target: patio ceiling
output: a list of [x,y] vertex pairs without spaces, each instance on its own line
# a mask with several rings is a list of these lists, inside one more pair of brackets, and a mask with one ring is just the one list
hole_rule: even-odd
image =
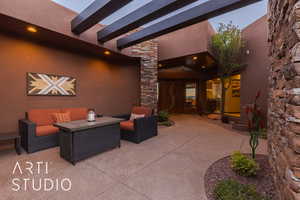
[[200,71],[207,71],[216,68],[217,64],[215,60],[211,55],[209,52],[201,52],[201,53],[183,56],[165,60],[159,61],[159,70],[176,68],[180,66],[184,66],[190,68],[191,70],[199,72]]
[[[50,30],[46,28],[32,24],[22,20],[12,17],[6,15],[0,14],[0,31],[6,34],[11,35],[16,35],[19,37],[30,40],[36,43],[40,43],[49,46],[56,47],[77,53],[95,56],[107,61],[114,62],[140,64],[140,58],[128,56],[120,53],[89,42],[77,39],[56,31]],[[35,33],[28,32],[27,28],[32,26],[39,31]],[[105,55],[106,50],[110,52],[109,56]]]
[[[181,13],[131,34],[117,40],[117,45],[118,49],[123,49],[128,47],[154,38],[177,30],[200,22],[236,9],[258,2],[263,0],[211,0],[201,4]],[[141,8],[134,11],[128,15],[103,29],[98,32],[98,40],[101,42],[105,42],[139,27],[140,26],[145,24],[193,2],[193,0],[152,0],[150,3]],[[93,17],[85,17],[88,16],[97,16],[100,10],[106,15],[101,17],[109,16],[115,10],[104,6],[102,2],[100,6],[100,0],[97,0],[88,7],[91,9],[86,9],[75,18],[79,19],[84,16],[83,22],[86,24],[82,30],[87,30],[91,24],[97,23],[101,20],[97,20]],[[105,2],[113,4],[120,4],[120,1],[106,0]],[[92,9],[92,5],[99,9]]]

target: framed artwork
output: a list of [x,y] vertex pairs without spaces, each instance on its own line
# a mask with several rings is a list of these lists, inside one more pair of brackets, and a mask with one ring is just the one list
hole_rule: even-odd
[[36,73],[27,73],[27,95],[30,96],[76,96],[76,79],[72,77],[63,76],[59,75],[46,74]]

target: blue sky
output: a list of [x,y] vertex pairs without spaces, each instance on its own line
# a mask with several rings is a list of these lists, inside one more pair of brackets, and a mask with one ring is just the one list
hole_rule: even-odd
[[[237,25],[242,29],[244,28],[267,13],[267,0],[262,1],[248,6],[216,17],[209,20],[213,27],[216,29],[219,23],[228,23],[231,21],[236,25]],[[110,24],[118,19],[123,17],[132,11],[150,2],[152,0],[134,0],[124,7],[119,10],[115,13],[99,23],[103,24]],[[95,0],[52,0],[74,11],[79,12],[86,8],[86,7]],[[172,13],[156,20],[144,26],[148,26],[159,21],[177,14],[190,8],[197,5],[209,0],[199,0],[194,3],[187,6]]]

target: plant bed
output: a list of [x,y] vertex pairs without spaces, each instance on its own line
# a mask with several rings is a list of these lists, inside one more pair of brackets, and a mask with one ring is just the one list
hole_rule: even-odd
[[160,111],[158,114],[158,125],[160,126],[164,126],[169,127],[174,125],[175,123],[174,121],[170,120],[170,115],[168,111]]
[[175,125],[175,122],[171,120],[168,121],[160,122],[158,122],[159,127],[160,126],[164,126],[169,127]]
[[271,174],[272,170],[268,162],[268,157],[265,155],[257,155],[256,160],[260,166],[260,170],[258,171],[256,176],[252,177],[247,177],[241,176],[232,170],[230,161],[231,157],[228,156],[219,160],[212,164],[206,172],[204,180],[206,193],[208,200],[215,200],[214,195],[214,190],[216,186],[220,181],[225,180],[232,179],[230,180],[235,180],[242,184],[254,185],[256,188],[258,193],[262,194],[262,195],[267,197],[272,200],[277,200],[279,199],[276,193],[275,186],[274,186]]

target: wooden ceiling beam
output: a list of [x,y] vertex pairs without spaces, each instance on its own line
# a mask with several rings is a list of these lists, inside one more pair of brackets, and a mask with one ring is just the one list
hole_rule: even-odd
[[133,0],[96,0],[91,4],[84,10],[71,21],[71,28],[72,32],[76,34],[80,34],[87,30],[107,17],[112,14],[119,9],[123,7]]
[[98,41],[102,43],[106,42],[121,35],[133,30],[156,19],[174,11],[198,0],[153,0],[145,5],[132,12],[126,16],[107,26],[98,32]]
[[128,47],[160,36],[186,27],[217,16],[236,9],[261,1],[262,0],[211,0],[201,4],[181,13],[167,19],[145,28],[140,31],[134,33],[130,35],[117,40],[117,46],[120,50]]

